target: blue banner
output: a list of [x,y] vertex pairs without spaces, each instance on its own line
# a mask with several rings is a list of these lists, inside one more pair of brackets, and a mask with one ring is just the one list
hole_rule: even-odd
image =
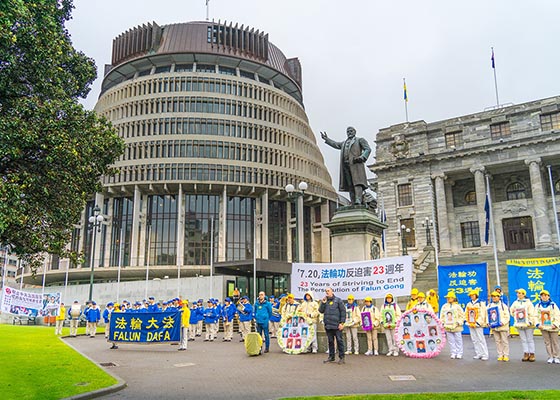
[[119,313],[112,313],[110,323],[110,336],[108,341],[113,342],[137,342],[141,343],[164,342],[179,342],[181,338],[181,317],[182,311],[172,311],[170,312],[141,312],[135,313],[131,312]]
[[[483,302],[487,299],[488,292],[487,265],[485,262],[480,264],[468,264],[460,265],[438,266],[438,287],[440,303],[440,308],[446,301],[445,295],[450,291],[454,291],[457,297],[458,304],[464,309],[470,300],[468,293],[472,290],[479,290],[479,297]],[[465,325],[463,333],[469,333],[468,326]]]
[[556,302],[560,301],[560,257],[552,258],[513,259],[505,261],[508,268],[508,284],[510,304],[517,299],[515,290],[522,288],[526,290],[528,299],[535,303],[540,300],[540,291],[545,290],[549,291],[552,300]]

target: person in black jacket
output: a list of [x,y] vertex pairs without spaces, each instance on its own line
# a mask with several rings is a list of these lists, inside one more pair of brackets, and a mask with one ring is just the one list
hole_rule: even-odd
[[344,322],[346,318],[346,313],[344,304],[342,300],[334,295],[333,289],[329,287],[325,291],[327,295],[323,298],[319,307],[319,312],[325,315],[323,319],[328,339],[329,353],[329,358],[323,362],[326,363],[335,362],[335,349],[334,341],[336,337],[336,345],[338,349],[339,357],[339,364],[345,364],[345,347],[342,338],[342,331],[344,327]]

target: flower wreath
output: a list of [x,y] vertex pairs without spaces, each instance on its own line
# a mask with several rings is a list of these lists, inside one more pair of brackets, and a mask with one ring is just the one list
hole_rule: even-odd
[[399,348],[406,356],[414,358],[432,358],[438,355],[444,347],[446,339],[445,332],[443,325],[437,316],[432,312],[428,310],[414,308],[403,313],[397,322],[395,330],[395,341]]
[[312,319],[302,312],[297,312],[297,313],[281,318],[280,325],[277,335],[277,340],[279,345],[285,353],[292,354],[299,354],[307,350],[313,341],[316,324],[313,323]]

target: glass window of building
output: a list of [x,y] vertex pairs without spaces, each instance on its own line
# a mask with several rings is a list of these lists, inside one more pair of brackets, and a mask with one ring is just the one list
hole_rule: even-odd
[[255,205],[255,199],[251,198],[231,197],[228,199],[227,212],[226,237],[227,242],[226,247],[226,259],[229,261],[249,260],[253,258],[253,212]]
[[408,206],[412,205],[413,203],[412,190],[412,185],[411,183],[407,183],[405,184],[401,184],[397,186],[398,198],[398,203],[399,207]]
[[231,75],[235,76],[236,74],[236,69],[234,68],[227,67],[223,66],[219,66],[219,73],[222,74],[227,75]]
[[150,75],[151,71],[151,68],[149,68],[144,70],[143,70],[138,73],[139,78],[140,77],[143,76]]
[[480,247],[481,245],[480,236],[479,225],[478,221],[467,222],[461,223],[461,228],[462,244],[463,248]]
[[279,201],[270,201],[269,204],[268,227],[269,245],[269,260],[287,261],[287,232],[288,228],[287,221],[287,206],[285,202]]
[[506,191],[506,196],[507,200],[511,200],[522,199],[526,198],[526,189],[524,185],[522,183],[518,182],[514,182],[507,186]]
[[175,68],[175,72],[192,72],[193,68],[193,64],[176,64]]
[[150,195],[148,198],[148,214],[147,218],[146,251],[147,262],[151,265],[176,265],[176,254],[177,216],[177,205],[176,196],[172,195]]
[[130,265],[130,248],[132,236],[133,208],[133,198],[131,197],[113,198],[113,220],[110,249],[110,266],[126,265]]
[[476,196],[476,192],[474,191],[468,191],[465,195],[465,201],[467,205],[476,205],[477,203]]
[[156,67],[155,72],[156,74],[161,73],[165,73],[170,72],[171,66],[167,65],[168,66],[162,66]]
[[203,64],[197,64],[196,67],[196,71],[199,72],[210,73],[214,73],[216,72],[216,68],[215,65]]
[[496,124],[490,125],[491,139],[496,140],[504,138],[509,137],[511,136],[510,123],[508,122],[503,122]]
[[253,80],[255,79],[255,75],[254,72],[250,72],[242,70],[240,70],[240,76],[246,78],[252,79]]
[[557,113],[553,113],[545,114],[540,116],[541,128],[543,130],[551,130],[560,129],[560,112],[555,112]]
[[[214,262],[217,258],[219,209],[219,196],[213,195],[185,195],[185,225],[184,264],[189,265],[210,265],[210,259],[212,236],[213,234],[214,252]],[[212,230],[212,218],[214,220],[213,233]]]
[[[413,218],[409,218],[407,219],[401,219],[400,222],[401,234],[404,234],[405,241],[407,247],[416,247],[415,233],[414,220]],[[401,227],[404,225],[404,228]]]
[[463,138],[461,136],[462,132],[460,131],[457,131],[453,132],[449,132],[445,134],[445,139],[446,147],[449,148],[454,148],[459,147],[462,143],[461,139]]

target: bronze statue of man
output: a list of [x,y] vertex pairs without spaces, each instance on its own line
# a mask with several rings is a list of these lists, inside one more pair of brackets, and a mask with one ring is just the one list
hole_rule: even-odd
[[328,137],[326,132],[321,132],[321,136],[325,143],[333,148],[341,150],[340,167],[339,190],[349,192],[351,203],[355,205],[359,205],[363,204],[363,195],[364,191],[368,186],[364,164],[367,160],[371,152],[371,148],[365,139],[356,137],[356,130],[352,127],[347,127],[347,139],[341,143],[333,140]]

